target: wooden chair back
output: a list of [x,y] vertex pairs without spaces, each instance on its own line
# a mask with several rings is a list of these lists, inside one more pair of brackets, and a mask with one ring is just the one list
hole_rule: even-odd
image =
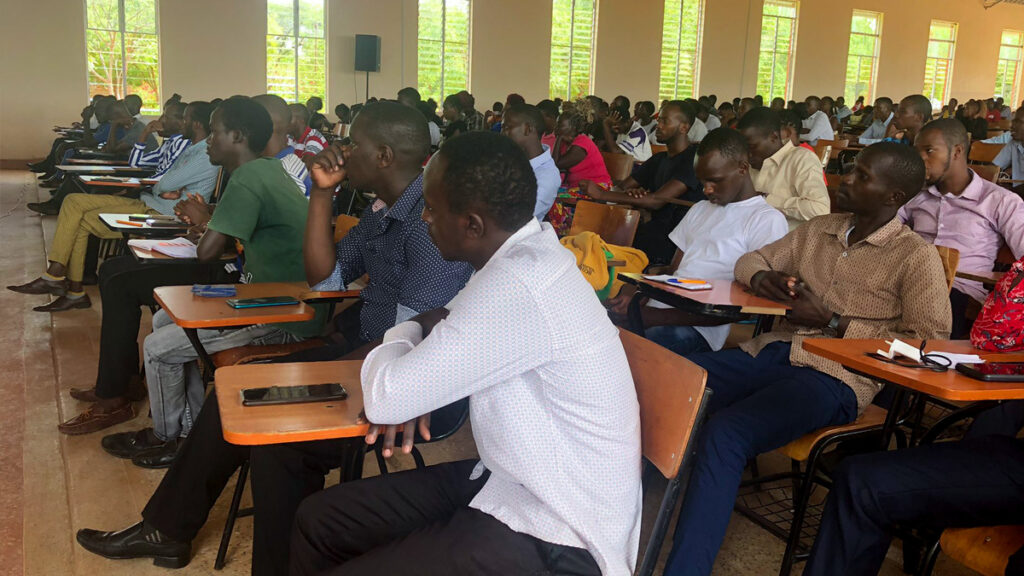
[[228,178],[227,172],[221,166],[218,170],[214,189],[211,195],[210,205],[218,203],[223,190],[226,186]]
[[947,288],[951,290],[958,266],[960,255],[957,249],[936,245],[937,250],[941,259],[946,277],[947,283]]
[[627,154],[603,152],[601,152],[607,170],[613,182],[620,182],[629,177],[632,171],[634,163],[634,159],[632,155]]
[[993,144],[981,142],[972,142],[968,156],[968,160],[972,163],[991,164],[995,158],[1005,145],[999,144]]
[[1008,119],[1001,119],[994,123],[989,126],[1002,131],[1007,131],[1011,129],[1012,119],[1006,118]]
[[839,189],[842,177],[842,175],[836,174],[826,174],[825,175],[827,189],[830,199],[830,212],[835,213],[840,212],[836,206],[836,195]]
[[682,460],[688,449],[688,442],[696,423],[708,376],[705,370],[682,357],[644,338],[621,329],[620,338],[628,359],[640,407],[640,414],[643,456],[656,467],[665,478],[673,478],[679,473]]
[[940,539],[942,551],[952,559],[984,576],[1004,576],[1010,556],[1024,545],[1024,526],[996,526],[992,527],[960,528],[944,530]]
[[833,160],[838,159],[839,153],[849,145],[849,139],[839,139],[829,140],[819,139],[815,149],[821,159],[827,146],[829,153],[828,159]]
[[994,183],[997,183],[1000,171],[999,167],[991,164],[976,164],[971,167],[978,175],[984,179]]
[[657,144],[651,143],[651,149],[652,155],[658,153],[667,151],[667,145]]
[[814,148],[815,153],[819,159],[823,170],[827,169],[828,164],[832,154],[832,148],[831,141],[825,140],[819,140],[818,144]]
[[340,241],[355,225],[359,223],[359,218],[345,214],[341,214],[336,217],[334,229],[334,242],[336,243]]
[[631,246],[640,221],[640,214],[639,210],[619,205],[610,205],[581,200],[577,203],[569,235],[573,235],[588,231],[597,234],[608,244],[620,246]]

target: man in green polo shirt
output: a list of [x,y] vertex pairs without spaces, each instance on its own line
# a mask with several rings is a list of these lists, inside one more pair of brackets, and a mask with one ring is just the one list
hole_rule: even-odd
[[[199,197],[193,196],[179,205],[178,210],[191,224],[205,230],[198,244],[198,257],[201,262],[215,262],[236,238],[243,246],[245,260],[243,282],[305,282],[302,248],[308,208],[308,203],[276,158],[261,157],[273,129],[272,120],[264,107],[247,97],[237,96],[224,101],[212,116],[207,150],[211,163],[222,166],[231,176],[215,213]],[[197,355],[182,329],[174,324],[164,311],[160,311],[153,318],[154,331],[144,341],[144,361],[154,428],[108,436],[103,439],[103,447],[113,455],[145,461],[163,467],[170,464],[181,439],[187,435],[204,399],[204,388],[196,362]],[[199,338],[206,350],[211,353],[244,345],[285,343],[320,334],[326,315],[325,310],[318,310],[317,316],[309,322],[253,326],[224,330],[199,330]]]

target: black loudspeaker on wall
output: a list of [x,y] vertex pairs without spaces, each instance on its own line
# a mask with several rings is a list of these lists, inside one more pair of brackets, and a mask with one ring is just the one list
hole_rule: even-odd
[[380,72],[381,56],[381,40],[379,36],[357,34],[355,37],[355,71],[374,72]]

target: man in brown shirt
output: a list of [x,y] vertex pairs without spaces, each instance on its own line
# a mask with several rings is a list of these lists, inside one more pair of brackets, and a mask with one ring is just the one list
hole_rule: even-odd
[[777,328],[735,349],[688,356],[708,371],[708,386],[713,390],[707,423],[697,443],[695,466],[680,516],[666,575],[709,575],[727,526],[743,470],[748,460],[822,427],[850,423],[871,401],[881,386],[801,349],[804,338],[946,338],[950,331],[951,315],[944,271],[936,250],[895,217],[900,207],[924,187],[925,165],[913,148],[893,143],[879,143],[860,153],[854,171],[844,177],[836,201],[846,213],[819,216],[775,242],[740,258],[735,269],[736,280],[748,285],[759,295],[786,302],[792,308]]

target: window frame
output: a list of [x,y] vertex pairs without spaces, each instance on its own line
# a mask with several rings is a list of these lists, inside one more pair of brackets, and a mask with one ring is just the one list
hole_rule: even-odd
[[[596,45],[599,7],[599,0],[592,0],[592,18],[588,64],[587,93],[577,96],[572,95],[573,77],[573,50],[575,46],[576,15],[576,5],[578,0],[565,0],[570,2],[570,16],[568,40],[567,44],[555,43],[554,32],[554,16],[555,2],[552,2],[552,24],[549,44],[551,49],[549,53],[549,97],[553,99],[557,97],[567,101],[572,100],[577,97],[581,98],[594,92],[595,68],[595,49]],[[551,71],[552,58],[555,46],[568,48],[568,81],[566,85],[566,94],[555,94],[552,82],[554,76]]]
[[[857,58],[857,70],[860,70],[864,59],[869,59],[871,71],[867,93],[864,94],[866,102],[874,102],[877,86],[877,78],[884,21],[884,13],[880,12],[858,9],[853,9],[851,14],[850,37],[847,58],[847,78],[850,70],[850,58]],[[872,56],[856,55],[852,54],[854,35],[873,38],[874,49]],[[876,33],[872,34],[854,31],[853,26],[854,20],[857,16],[873,19],[876,23]],[[849,84],[844,89],[847,101],[854,101],[862,94],[851,94]]]
[[[438,43],[441,49],[439,54],[440,62],[440,93],[437,102],[442,102],[449,93],[445,88],[446,82],[446,57],[448,40],[447,35],[448,18],[447,16],[449,0],[438,0],[441,4],[441,30],[439,39],[426,38],[428,42]],[[473,0],[465,0],[467,4],[466,64],[465,78],[466,82],[465,90],[471,91],[473,27]],[[419,58],[421,38],[419,34],[419,26],[417,21],[417,64]],[[423,98],[434,97],[433,93],[428,95],[420,93]],[[420,86],[419,71],[417,71],[417,86]],[[418,15],[421,4],[417,2]],[[462,44],[459,42],[451,42],[455,44]]]
[[[1015,71],[1012,79],[1010,93],[1009,97],[1003,95],[999,85],[995,86],[994,97],[1000,97],[1004,98],[1004,102],[1008,101],[1011,108],[1020,98],[1020,80],[1022,69],[1024,66],[1024,31],[1012,29],[1003,29],[1000,36],[999,54],[997,60],[997,83],[998,81],[998,73],[1005,63],[1013,63]],[[1007,59],[1002,57],[1002,50],[1007,47],[1017,49],[1019,57],[1015,60]],[[1021,44],[1006,44],[1003,39],[1007,33],[1011,33],[1019,35]],[[1004,75],[1004,89],[1005,87],[1005,73]]]
[[665,81],[663,64],[666,54],[665,22],[663,21],[662,31],[661,58],[659,62],[659,98],[672,100],[679,99],[680,70],[679,63],[682,58],[683,21],[685,17],[685,7],[687,2],[697,2],[697,21],[696,44],[694,49],[692,79],[693,92],[686,98],[696,98],[699,93],[700,75],[702,55],[703,36],[705,21],[706,0],[665,0],[663,7],[663,19],[667,12],[664,8],[669,2],[680,3],[680,16],[675,29],[675,50],[672,56],[675,63],[672,73],[672,92],[670,96],[661,91],[662,85]]
[[[89,30],[112,32],[119,35],[120,43],[120,70],[122,99],[129,94],[127,52],[125,38],[127,33],[126,26],[126,0],[117,0],[118,6],[118,29],[90,26],[89,19],[89,0],[83,0],[85,26],[86,78],[86,93],[87,99],[91,99],[91,91],[92,82],[89,69]],[[154,33],[142,32],[132,32],[132,34],[153,36],[156,42],[157,50],[156,74],[157,80],[156,92],[158,97],[154,108],[147,109],[144,102],[141,112],[145,111],[158,114],[162,112],[163,103],[162,90],[163,86],[162,77],[162,52],[160,22],[160,0],[152,0],[154,13]]]
[[[775,94],[775,83],[774,72],[771,76],[768,93],[762,95],[767,102],[776,97],[780,97],[789,100],[791,95],[795,65],[799,27],[800,5],[799,0],[765,0],[762,7],[760,34],[763,34],[765,27],[765,18],[776,19],[775,36],[770,53],[772,57],[772,69],[774,70],[780,53],[777,49],[779,43],[778,20],[792,20],[791,39],[789,49],[786,54],[787,64],[787,71],[783,94],[779,95]],[[796,13],[793,17],[765,14],[765,8],[770,5],[792,7]],[[759,73],[762,54],[765,52],[763,47],[759,45],[757,69]],[[761,82],[759,77],[755,83],[755,92],[762,93],[756,86]]]
[[[303,39],[314,40],[319,40],[323,42],[324,65],[323,73],[324,81],[324,95],[314,95],[322,98],[325,105],[329,100],[328,94],[330,85],[329,78],[329,36],[327,32],[328,12],[330,3],[326,0],[321,0],[323,17],[322,25],[323,29],[323,37],[301,35],[300,4],[301,0],[290,0],[292,7],[292,34],[272,34],[267,30],[264,37],[265,71],[269,66],[270,58],[268,41],[271,36],[283,38],[292,38],[294,54],[294,82],[293,103],[306,104],[299,97],[301,83],[299,74],[300,60],[299,56],[300,44]],[[266,79],[267,92],[282,96],[271,90],[269,74]],[[266,22],[270,17],[269,1],[266,5]],[[281,96],[287,101],[287,97]]]
[[[925,69],[925,83],[922,87],[923,95],[931,100],[936,99],[940,101],[940,106],[950,101],[952,90],[952,84],[955,68],[955,59],[957,44],[959,36],[959,23],[955,22],[937,19],[931,19],[929,26],[929,34],[926,52]],[[930,61],[936,61],[935,69],[938,70],[938,62],[943,61],[948,62],[946,76],[943,93],[939,99],[933,93],[929,95],[925,89],[928,82],[928,69]],[[949,58],[941,58],[928,56],[933,42],[950,45]],[[932,29],[935,25],[950,26],[952,39],[948,40],[933,38]],[[936,82],[935,77],[932,81],[933,89]]]

